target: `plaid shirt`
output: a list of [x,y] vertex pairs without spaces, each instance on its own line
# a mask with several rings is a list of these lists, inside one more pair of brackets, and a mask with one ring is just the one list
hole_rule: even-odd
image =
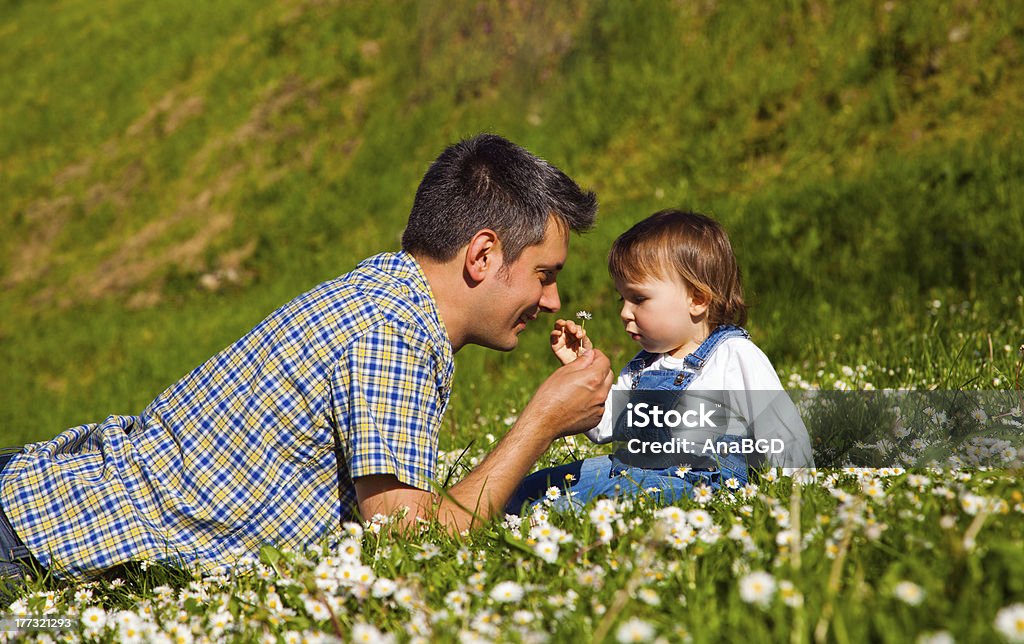
[[[321,538],[338,525],[339,503],[347,516],[357,507],[352,479],[373,474],[393,474],[403,483],[428,491],[434,487],[438,431],[448,402],[454,369],[453,352],[425,277],[413,257],[403,252],[381,254],[365,260],[352,272],[318,286],[274,312],[257,327],[165,391],[138,416],[111,416],[102,423],[70,428],[51,441],[30,445],[10,462],[0,479],[0,503],[20,537],[39,561],[59,575],[86,576],[122,562],[146,559],[195,563],[207,571],[257,551],[261,543],[298,547]],[[347,472],[339,487],[333,437],[338,429]]]

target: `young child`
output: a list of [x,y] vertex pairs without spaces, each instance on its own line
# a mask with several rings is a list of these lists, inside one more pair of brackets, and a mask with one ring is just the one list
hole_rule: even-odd
[[[729,392],[727,404],[749,432],[753,430],[757,436],[719,435],[714,442],[737,442],[742,438],[756,438],[786,446],[783,453],[765,455],[769,464],[790,467],[813,466],[806,431],[768,358],[751,340],[742,327],[747,318],[739,271],[728,236],[719,224],[705,215],[665,209],[642,221],[616,239],[609,254],[609,270],[622,300],[621,318],[627,333],[643,349],[628,363],[613,386],[602,421],[585,435],[597,444],[623,439],[615,430],[617,410],[611,402],[617,391],[651,390]],[[664,502],[691,495],[695,486],[705,484],[713,490],[726,483],[739,487],[747,482],[747,459],[751,454],[727,448],[717,449],[711,467],[687,467],[687,457],[632,458],[621,442],[616,453],[543,470],[526,478],[506,509],[518,513],[525,502],[538,502],[551,485],[572,493],[556,499],[555,505],[582,504],[597,496],[632,495],[657,490]],[[572,321],[557,320],[550,337],[552,352],[565,365],[593,346],[583,327]]]

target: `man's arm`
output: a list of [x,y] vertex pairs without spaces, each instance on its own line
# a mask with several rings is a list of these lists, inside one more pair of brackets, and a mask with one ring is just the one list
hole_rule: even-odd
[[556,438],[581,432],[597,424],[601,417],[612,380],[609,361],[600,351],[591,350],[575,361],[558,369],[541,385],[514,425],[487,457],[464,479],[443,494],[428,492],[401,483],[395,476],[386,474],[365,476],[354,480],[360,512],[365,518],[378,514],[389,515],[399,508],[409,507],[403,524],[412,526],[417,518],[435,518],[455,533],[487,520],[499,513],[532,466]]

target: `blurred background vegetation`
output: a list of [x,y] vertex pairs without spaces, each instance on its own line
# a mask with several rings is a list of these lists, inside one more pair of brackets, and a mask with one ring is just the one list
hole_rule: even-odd
[[[472,2],[259,1],[10,0],[0,4],[0,427],[4,445],[48,438],[67,426],[140,411],[158,393],[296,295],[351,268],[366,255],[396,248],[417,183],[431,160],[449,143],[484,130],[500,133],[553,162],[601,198],[598,229],[574,242],[561,282],[563,312],[593,311],[588,329],[617,367],[635,351],[621,330],[603,258],[612,239],[637,220],[663,207],[685,207],[714,215],[729,229],[745,275],[754,337],[786,377],[829,388],[842,367],[878,387],[1013,388],[1024,334],[1024,205],[1024,6],[1016,0],[829,1]],[[547,324],[542,321],[524,335],[518,351],[505,355],[470,347],[458,355],[457,387],[445,440],[459,442],[518,408],[555,362],[546,349]]]

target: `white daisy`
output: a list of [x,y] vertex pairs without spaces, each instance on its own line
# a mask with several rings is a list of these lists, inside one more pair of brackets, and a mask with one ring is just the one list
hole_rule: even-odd
[[757,571],[748,574],[740,580],[740,585],[739,587],[740,595],[744,602],[758,605],[766,608],[770,603],[776,589],[776,581],[772,575],[763,571]]
[[536,555],[548,563],[554,563],[557,561],[559,553],[559,545],[550,541],[539,541],[534,547],[534,551]]
[[918,585],[909,581],[901,581],[895,585],[893,592],[894,596],[898,599],[909,605],[914,606],[920,605],[924,598],[924,590]]
[[351,633],[351,639],[353,643],[380,644],[395,642],[394,635],[384,633],[375,627],[365,623],[359,622],[353,625]]
[[787,580],[783,580],[779,582],[779,590],[780,596],[785,604],[792,608],[797,608],[803,605],[803,595],[799,592],[791,581]]
[[698,529],[706,528],[712,524],[712,517],[707,511],[700,509],[696,509],[688,512],[686,518],[690,525],[691,525]]
[[996,630],[1002,634],[1009,642],[1024,642],[1024,603],[1018,603],[1002,608],[997,612],[994,625]]
[[82,611],[81,618],[81,622],[87,634],[94,635],[102,631],[106,624],[107,618],[106,612],[102,608],[93,606]]
[[524,590],[521,585],[513,581],[504,581],[494,586],[489,596],[495,601],[502,603],[515,603],[520,601],[524,595]]
[[638,599],[651,606],[658,606],[662,603],[660,597],[654,589],[648,588],[643,588],[638,590],[636,594]]
[[372,595],[376,598],[382,598],[387,597],[394,593],[397,588],[397,584],[392,580],[384,578],[379,578],[374,583],[372,587]]
[[652,640],[655,630],[649,623],[638,618],[631,618],[620,626],[616,632],[616,637],[617,641],[623,644],[634,642],[646,642]]
[[530,624],[536,620],[536,616],[533,612],[526,610],[518,610],[513,613],[510,620],[515,624],[521,626],[525,626]]
[[702,505],[708,503],[713,497],[713,492],[712,487],[702,484],[693,488],[693,497],[695,501]]
[[319,622],[330,618],[330,612],[327,606],[321,601],[312,599],[308,599],[304,601],[305,610],[313,620]]

